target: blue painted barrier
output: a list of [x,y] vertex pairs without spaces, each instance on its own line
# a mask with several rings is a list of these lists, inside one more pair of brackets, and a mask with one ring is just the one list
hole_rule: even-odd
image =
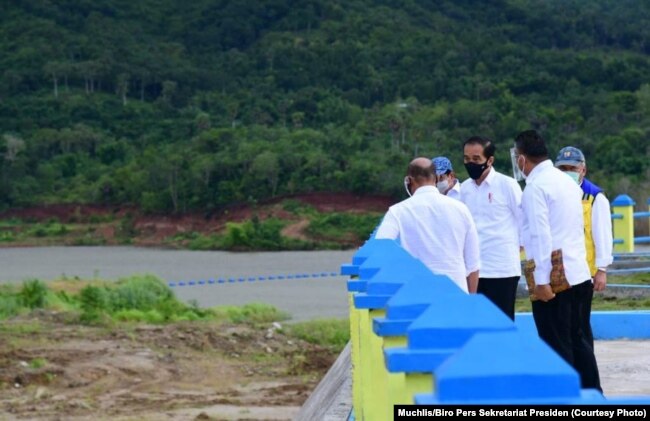
[[387,349],[384,353],[388,370],[392,372],[429,372],[433,371],[448,358],[453,355],[470,339],[476,334],[480,332],[512,331],[516,330],[515,324],[504,314],[500,311],[483,295],[457,295],[449,296],[434,305],[429,306],[418,318],[413,321],[407,329],[408,347]]
[[[593,334],[595,339],[605,340],[622,339],[650,339],[650,310],[641,310],[637,311],[593,311],[591,317],[591,322]],[[536,333],[534,321],[531,313],[516,313],[515,322],[520,330]]]
[[621,274],[646,273],[650,273],[650,268],[648,267],[645,267],[641,268],[637,268],[617,269],[613,269],[607,271],[609,272],[607,273],[616,275]]
[[650,252],[635,252],[631,253],[615,253],[614,256],[614,260],[622,260],[633,259],[650,257]]
[[373,319],[373,330],[377,335],[382,337],[401,336],[406,336],[407,330],[411,323],[417,318],[430,306],[438,304],[442,300],[447,300],[449,296],[457,295],[462,296],[463,292],[458,288],[447,288],[444,286],[439,286],[434,279],[416,277],[413,281],[406,281],[403,287],[398,290],[388,301],[386,307],[386,317]]
[[375,254],[376,250],[374,249],[379,248],[386,247],[387,242],[392,240],[376,240],[378,241],[369,240],[356,252],[352,259],[352,264],[345,264],[341,266],[341,275],[359,275],[359,267],[370,255]]
[[643,290],[648,290],[646,291],[650,292],[650,285],[630,284],[607,284],[607,289],[625,288]]
[[601,403],[605,400],[601,393],[594,391],[581,393],[579,376],[572,367],[568,364],[540,339],[534,340],[514,330],[504,332],[481,333],[472,336],[461,350],[436,370],[435,375],[438,388],[436,393],[416,396],[415,401],[419,404],[448,403],[462,404],[473,403],[511,404],[516,403],[538,404],[551,403]]
[[[600,392],[593,390],[581,390],[579,375],[538,337],[530,314],[517,314],[515,324],[482,295],[466,295],[448,278],[431,273],[422,263],[388,240],[369,240],[354,258],[352,264],[342,266],[342,273],[352,275],[347,284],[353,306],[351,312],[354,417],[359,420],[389,420],[392,415],[385,404],[406,389],[406,404],[409,398],[420,404],[440,403],[469,404],[485,403],[498,404],[581,404],[650,403],[650,397],[605,400]],[[632,338],[650,338],[650,311],[632,312],[592,312],[592,325],[596,339]],[[416,386],[421,389],[423,376],[409,384],[409,373],[424,373],[431,372],[429,393],[416,392],[409,394]],[[406,346],[390,346],[390,338],[406,335]],[[392,377],[392,373],[404,373],[407,377]],[[454,289],[445,290],[444,284]],[[368,322],[372,328],[368,334]],[[388,373],[382,374],[384,366]]]

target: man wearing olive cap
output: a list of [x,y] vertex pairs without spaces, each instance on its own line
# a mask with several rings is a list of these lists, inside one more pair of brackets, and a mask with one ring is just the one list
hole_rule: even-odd
[[[559,151],[554,166],[567,174],[581,187],[583,194],[582,198],[587,258],[593,283],[584,301],[584,317],[589,319],[591,311],[591,303],[593,296],[593,291],[601,291],[606,288],[607,276],[607,268],[613,261],[612,251],[613,247],[613,240],[610,204],[602,189],[585,177],[587,169],[585,157],[581,150],[571,146],[567,146]],[[585,330],[586,335],[593,347],[593,335],[589,326]]]

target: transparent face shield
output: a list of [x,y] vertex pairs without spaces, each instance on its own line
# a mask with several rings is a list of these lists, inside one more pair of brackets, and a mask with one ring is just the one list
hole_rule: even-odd
[[512,147],[514,148],[510,148],[510,154],[513,172],[513,177],[518,181],[522,181],[525,179],[524,175],[520,170],[518,167],[517,163],[517,159],[516,148]]

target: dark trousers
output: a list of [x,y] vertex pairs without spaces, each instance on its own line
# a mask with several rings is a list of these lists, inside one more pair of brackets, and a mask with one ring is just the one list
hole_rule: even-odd
[[512,320],[514,320],[515,310],[515,302],[517,286],[520,279],[519,275],[514,277],[502,278],[479,278],[478,288],[477,292],[484,295]]
[[583,300],[582,306],[581,306],[583,314],[581,315],[582,319],[589,322],[583,325],[583,329],[585,336],[593,349],[594,343],[593,334],[590,322],[593,295],[594,291],[593,286],[593,279],[592,282],[589,282],[587,287],[584,287],[583,295],[581,295],[581,300]]
[[576,369],[580,376],[582,388],[594,388],[602,391],[597,364],[592,343],[591,329],[589,313],[585,308],[588,304],[590,309],[593,290],[590,280],[574,286],[567,290],[557,294],[555,298],[547,302],[533,301],[532,306],[534,319],[540,337],[566,361]]

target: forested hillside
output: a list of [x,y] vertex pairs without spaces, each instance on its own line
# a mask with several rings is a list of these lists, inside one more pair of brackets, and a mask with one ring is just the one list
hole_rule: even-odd
[[518,131],[532,127],[543,131],[554,153],[567,143],[583,148],[594,178],[614,192],[647,190],[650,167],[650,2],[632,0],[446,0],[304,0],[297,2],[285,0],[6,0],[0,17],[0,208],[49,203],[131,204],[151,212],[182,212],[300,192],[329,191],[399,195],[405,165],[414,155],[449,155],[463,178],[461,142],[473,133],[487,136],[498,142],[498,168],[510,172],[508,149]]

